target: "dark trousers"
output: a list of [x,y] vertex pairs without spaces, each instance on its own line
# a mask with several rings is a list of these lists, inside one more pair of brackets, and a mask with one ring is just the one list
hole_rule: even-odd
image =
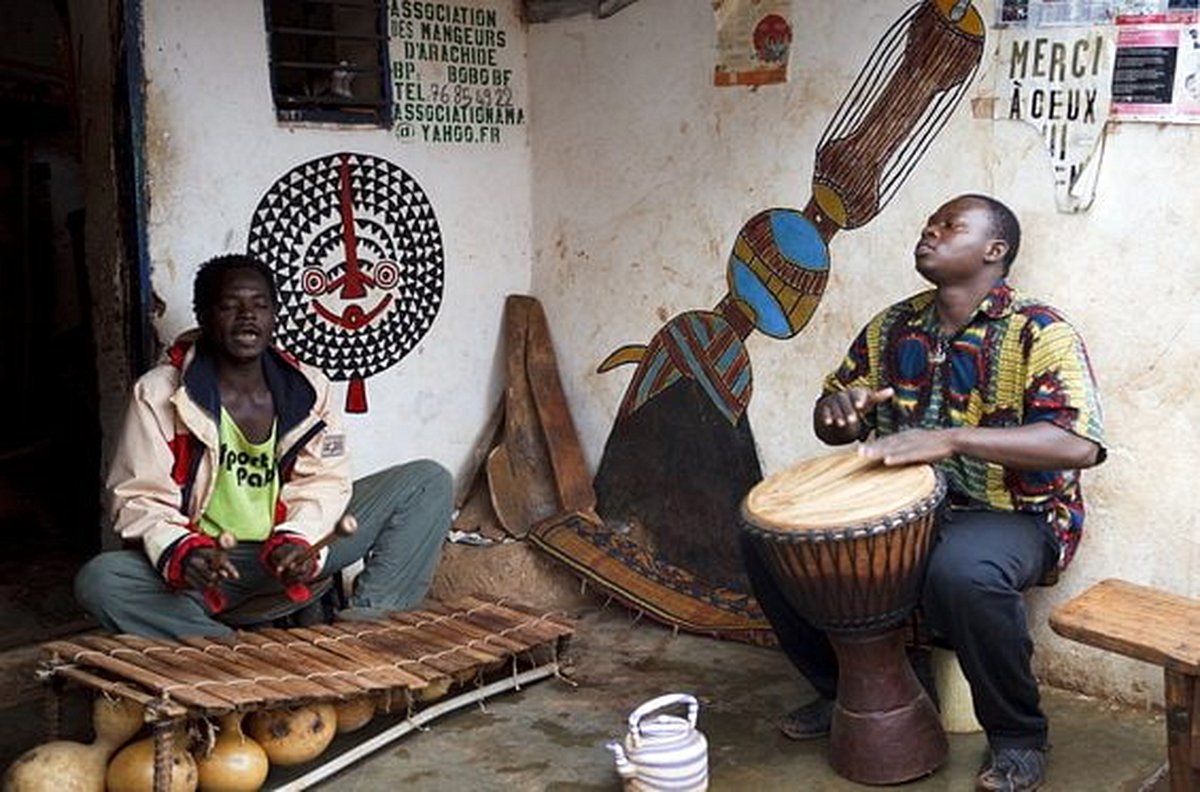
[[[1040,708],[1038,687],[1030,663],[1033,650],[1022,593],[1037,583],[1057,559],[1057,545],[1043,516],[1017,513],[944,509],[939,516],[938,534],[929,561],[921,598],[922,622],[933,641],[954,649],[972,692],[976,717],[985,730],[992,748],[1045,748],[1048,722]],[[743,537],[743,554],[754,593],[789,659],[822,697],[835,698],[837,689],[837,658],[826,634],[804,619],[790,603],[757,554],[755,547]]]

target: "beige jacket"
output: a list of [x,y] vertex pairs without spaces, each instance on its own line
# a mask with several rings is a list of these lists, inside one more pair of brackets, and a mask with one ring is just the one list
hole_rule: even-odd
[[[173,583],[172,566],[178,565],[187,549],[207,542],[197,524],[212,495],[218,450],[218,424],[220,400],[212,360],[193,345],[194,332],[184,335],[169,351],[169,362],[146,373],[135,384],[108,480],[114,529],[125,540],[141,543],[151,562]],[[329,381],[316,370],[292,360],[274,349],[264,356],[264,370],[275,401],[278,422],[276,454],[281,480],[273,539],[304,540],[311,544],[331,530],[348,505],[351,489],[350,467],[339,412],[331,397]],[[317,563],[324,564],[324,552]]]

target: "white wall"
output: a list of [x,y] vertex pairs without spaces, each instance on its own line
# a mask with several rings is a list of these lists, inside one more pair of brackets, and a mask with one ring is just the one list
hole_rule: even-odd
[[[367,381],[370,412],[348,418],[359,474],[413,456],[431,456],[459,471],[500,390],[498,338],[505,294],[533,290],[546,306],[568,399],[594,470],[631,370],[595,374],[597,363],[623,343],[645,343],[664,321],[683,310],[713,306],[724,292],[724,267],[733,238],[744,221],[766,206],[805,206],[816,144],[838,103],[882,33],[909,6],[908,0],[795,1],[791,81],[757,89],[711,87],[715,39],[710,5],[692,0],[642,0],[605,21],[585,16],[523,29],[509,0],[461,0],[462,4],[500,9],[514,51],[528,54],[528,94],[519,68],[517,102],[529,109],[530,128],[507,129],[502,145],[401,144],[389,131],[277,124],[270,97],[261,3],[247,0],[147,0],[145,14],[151,257],[154,289],[167,306],[156,327],[164,340],[190,325],[190,287],[195,265],[217,252],[243,250],[256,202],[278,177],[301,162],[338,151],[361,151],[389,159],[416,177],[435,208],[444,237],[447,275],[442,309],[430,333],[403,361]],[[1200,174],[1185,165],[1200,141],[1198,128],[1128,124],[1112,128],[1095,204],[1086,215],[1065,216],[1054,209],[1051,170],[1033,128],[971,117],[969,99],[991,95],[990,43],[984,68],[964,103],[892,203],[866,227],[834,236],[832,275],[824,298],[810,326],[791,341],[749,338],[756,382],[751,418],[767,473],[822,450],[809,429],[809,409],[823,374],[836,364],[853,333],[878,308],[923,286],[912,270],[911,248],[925,215],[945,199],[965,190],[991,192],[1015,208],[1027,232],[1013,278],[1018,287],[1047,297],[1072,316],[1088,340],[1105,401],[1111,459],[1086,477],[1090,514],[1081,554],[1058,587],[1030,595],[1039,670],[1048,680],[1138,701],[1155,699],[1161,689],[1158,670],[1066,642],[1044,626],[1049,609],[1098,579],[1115,576],[1200,596],[1191,455],[1198,442],[1187,360],[1200,349],[1200,329],[1191,311],[1200,283],[1189,249],[1191,225],[1200,214]]]
[[[1051,168],[1032,126],[972,117],[970,99],[991,96],[994,32],[990,30],[984,68],[963,104],[894,200],[871,224],[833,237],[831,281],[813,322],[796,338],[780,342],[756,334],[748,341],[756,379],[750,416],[766,473],[823,450],[810,430],[810,407],[824,373],[835,366],[855,331],[879,308],[923,286],[912,267],[911,251],[924,218],[944,200],[966,190],[992,193],[1016,209],[1026,233],[1012,279],[1019,288],[1048,298],[1074,319],[1089,343],[1106,410],[1110,460],[1085,477],[1090,513],[1080,555],[1057,587],[1030,594],[1039,672],[1049,681],[1139,702],[1160,698],[1159,670],[1071,643],[1053,634],[1045,624],[1051,608],[1099,579],[1114,576],[1200,596],[1193,459],[1200,436],[1192,400],[1190,357],[1200,351],[1200,324],[1192,308],[1200,292],[1191,228],[1200,214],[1200,172],[1189,166],[1200,144],[1200,127],[1124,124],[1112,128],[1094,206],[1085,215],[1060,215],[1054,205]],[[685,309],[712,307],[724,293],[724,264],[739,226],[758,210],[776,205],[801,209],[809,199],[814,149],[838,103],[884,30],[911,4],[906,0],[794,1],[791,79],[787,84],[753,89],[711,87],[716,41],[710,4],[693,0],[643,0],[605,21],[580,17],[531,28],[529,37],[533,154],[533,284],[549,315],[567,394],[594,470],[631,371],[628,366],[600,376],[594,367],[619,345],[646,342],[665,320]],[[987,21],[994,19],[991,2],[976,3]]]
[[[444,238],[446,276],[441,309],[429,333],[401,362],[367,380],[368,413],[347,417],[357,475],[416,456],[433,457],[457,472],[463,465],[496,401],[500,385],[497,352],[504,296],[529,291],[530,161],[527,124],[506,128],[502,142],[483,145],[401,142],[391,131],[322,125],[286,125],[276,122],[271,94],[262,0],[146,0],[144,21],[148,132],[146,166],[151,205],[149,235],[153,288],[166,305],[155,326],[165,342],[194,324],[190,309],[191,281],[197,264],[216,254],[245,250],[251,217],[261,197],[279,177],[301,163],[341,151],[362,152],[390,160],[418,180],[435,211]],[[525,107],[525,36],[514,3],[462,0],[455,5],[496,8],[508,37],[504,55],[516,65],[516,104]]]

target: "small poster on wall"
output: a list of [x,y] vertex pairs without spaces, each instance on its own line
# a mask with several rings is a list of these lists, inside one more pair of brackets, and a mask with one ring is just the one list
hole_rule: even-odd
[[1112,20],[1115,6],[1121,0],[1000,0],[996,6],[996,26],[1001,27],[1009,26],[1038,27],[1056,25],[1104,24]]
[[714,74],[714,84],[718,86],[745,85],[753,86],[786,82],[789,54],[793,36],[791,21],[791,0],[713,0],[717,34],[717,61]]
[[1057,209],[1063,212],[1081,212],[1089,208],[1094,199],[1096,180],[1102,155],[1105,126],[1110,114],[1110,85],[1113,79],[1113,40],[1111,26],[1079,27],[1053,27],[1037,29],[1017,29],[1002,31],[999,67],[996,71],[996,118],[1027,122],[1039,131],[1053,168]]
[[1200,0],[998,0],[996,7],[996,27],[1014,26],[1037,27],[1055,25],[1105,24],[1114,21],[1161,22],[1185,22],[1194,20]]
[[1119,23],[1178,23],[1195,22],[1200,11],[1200,0],[1110,0],[1115,8],[1115,15]]
[[1190,24],[1147,22],[1124,20],[1118,27],[1117,50],[1112,90],[1113,94],[1112,117],[1117,120],[1188,123],[1200,123],[1200,24],[1194,21]]

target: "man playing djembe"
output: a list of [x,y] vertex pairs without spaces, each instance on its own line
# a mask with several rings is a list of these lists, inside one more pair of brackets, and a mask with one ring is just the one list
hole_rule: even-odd
[[[1005,281],[1020,244],[1019,222],[1006,206],[987,196],[963,195],[943,205],[928,220],[915,249],[916,270],[935,287],[881,311],[858,335],[838,369],[828,377],[813,414],[815,433],[833,446],[864,440],[860,453],[889,465],[933,462],[946,477],[948,492],[938,519],[939,534],[929,560],[920,606],[922,621],[932,638],[955,649],[991,750],[977,780],[979,790],[1036,790],[1044,780],[1047,727],[1030,661],[1033,648],[1021,592],[1038,583],[1050,584],[1075,553],[1084,520],[1078,470],[1100,463],[1105,455],[1095,382],[1082,339],[1056,309],[1020,294]],[[837,689],[837,659],[827,637],[798,614],[788,603],[751,545],[743,547],[753,589],[790,659],[815,688],[819,699],[787,714],[779,727],[795,740],[826,735],[829,731]]]
[[[390,467],[351,484],[345,436],[327,378],[271,347],[278,303],[271,271],[254,257],[227,254],[203,263],[195,277],[193,303],[201,333],[187,333],[169,350],[168,361],[147,373],[136,382],[110,474],[115,529],[131,548],[99,554],[82,568],[75,581],[76,598],[106,629],[152,637],[214,636],[232,632],[224,615],[258,595],[270,595],[294,611],[310,601],[309,583],[366,558],[343,618],[372,618],[419,604],[428,589],[450,523],[452,484],[450,473],[432,460],[420,460]],[[326,548],[317,549],[345,511],[357,517],[358,529]]]

